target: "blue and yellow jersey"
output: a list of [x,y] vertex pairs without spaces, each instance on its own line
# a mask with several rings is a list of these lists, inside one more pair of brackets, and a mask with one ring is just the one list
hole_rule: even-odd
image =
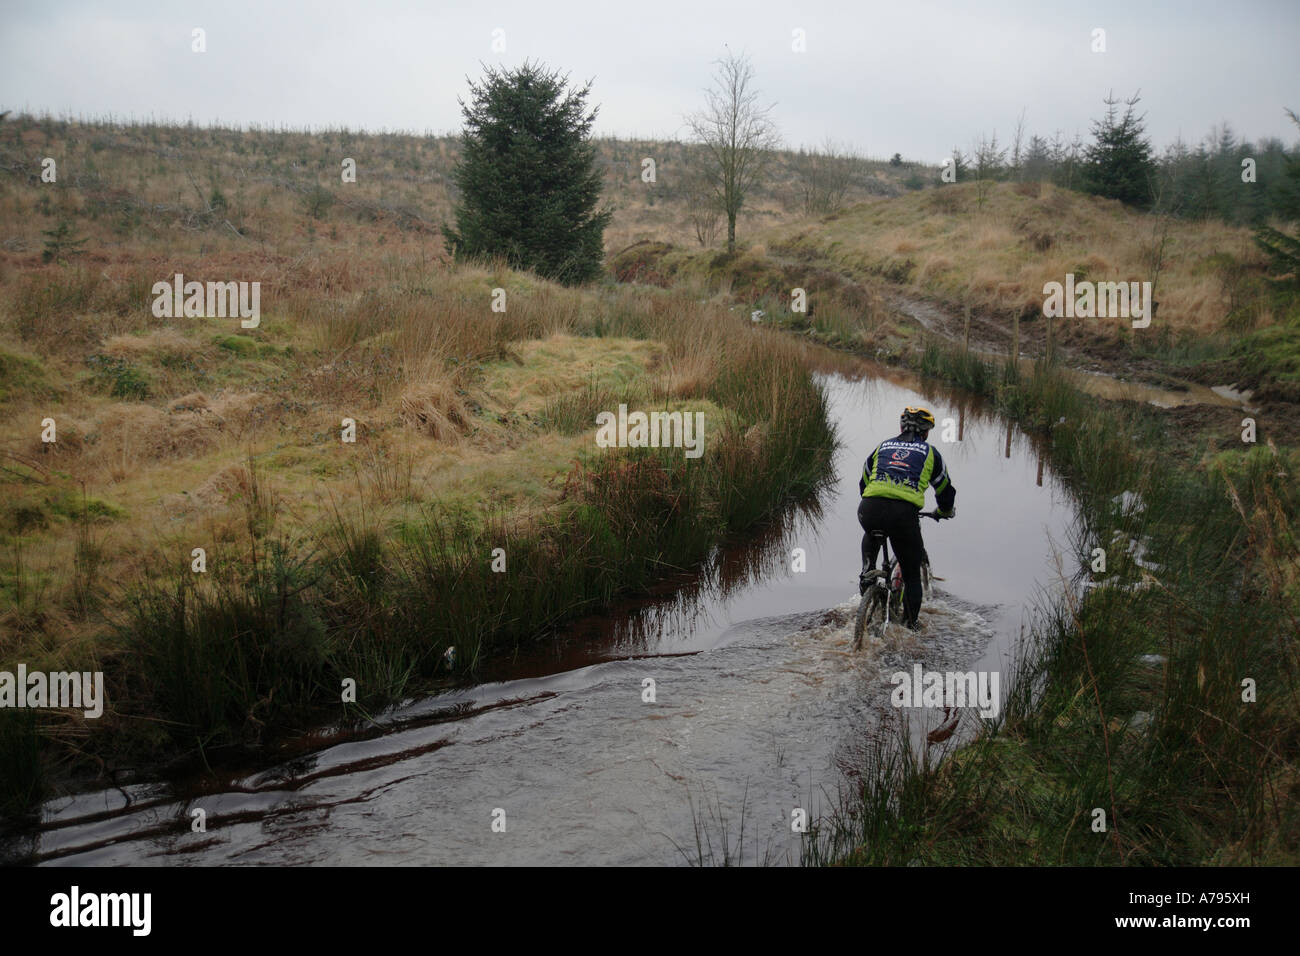
[[926,489],[933,486],[940,515],[952,512],[955,496],[955,491],[940,453],[924,440],[909,440],[900,435],[880,444],[866,462],[860,484],[861,497],[880,497],[904,500],[913,504],[919,509],[924,507]]

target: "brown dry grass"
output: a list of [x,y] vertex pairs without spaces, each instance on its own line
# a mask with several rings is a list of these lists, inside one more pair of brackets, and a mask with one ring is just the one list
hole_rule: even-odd
[[[804,232],[792,243],[851,272],[871,274],[905,269],[912,288],[1002,314],[1042,310],[1044,283],[1061,282],[1070,271],[1094,281],[1154,281],[1160,319],[1175,328],[1204,333],[1219,330],[1230,306],[1227,291],[1214,265],[1214,257],[1224,254],[1253,266],[1263,263],[1247,229],[1214,222],[1165,221],[1111,201],[1070,192],[1045,184],[1033,191],[1006,184],[994,184],[982,209],[976,202],[974,184],[954,185],[860,206]],[[1153,266],[1153,255],[1166,224],[1169,237],[1158,276]],[[787,231],[783,241],[770,234],[773,243],[784,249],[792,245]],[[1098,319],[1098,327],[1116,328],[1122,323]]]
[[[565,435],[548,428],[540,416],[554,396],[599,385],[726,415],[704,399],[724,355],[774,347],[719,306],[652,289],[573,290],[495,268],[427,266],[419,257],[374,257],[352,263],[318,252],[306,252],[240,275],[241,258],[215,253],[186,275],[263,276],[262,323],[256,330],[241,330],[236,319],[154,319],[147,307],[119,309],[112,284],[75,268],[8,270],[3,283],[57,296],[90,288],[75,313],[76,337],[37,322],[22,336],[12,307],[0,316],[0,349],[32,357],[56,391],[39,398],[13,393],[0,435],[0,447],[38,463],[45,471],[4,474],[9,541],[21,540],[22,554],[0,553],[0,584],[10,596],[20,578],[27,594],[40,582],[49,609],[73,606],[77,523],[66,515],[81,496],[106,503],[104,514],[91,519],[103,555],[106,592],[174,564],[201,543],[220,548],[242,539],[254,468],[276,493],[281,523],[290,535],[305,535],[335,508],[365,508],[391,521],[434,500],[471,512],[484,504],[524,521],[553,506],[574,463],[594,453],[591,435]],[[86,646],[91,624],[71,612],[36,612],[26,598],[9,627],[26,654],[56,662]],[[120,364],[147,385],[146,395],[118,398],[87,362],[98,356]],[[57,422],[58,442],[41,443],[39,423],[48,416]],[[339,442],[344,417],[357,423],[356,445]],[[607,327],[602,337],[590,336],[597,323],[638,329],[634,339]],[[491,311],[492,291],[506,289],[507,312]],[[39,519],[13,537],[22,513]],[[160,277],[191,267],[158,266]]]
[[404,390],[398,402],[398,415],[403,421],[434,440],[454,442],[465,435],[470,427],[470,413],[457,393],[453,382],[443,379],[413,383]]

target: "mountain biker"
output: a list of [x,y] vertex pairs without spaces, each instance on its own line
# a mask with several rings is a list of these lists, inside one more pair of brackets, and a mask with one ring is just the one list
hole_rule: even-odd
[[860,593],[864,593],[876,574],[875,565],[880,545],[870,534],[877,529],[885,532],[901,567],[904,586],[904,624],[914,630],[918,628],[917,619],[922,602],[921,563],[925,555],[919,519],[927,487],[933,487],[938,505],[935,516],[942,518],[955,517],[955,490],[940,453],[925,440],[935,423],[934,415],[925,408],[908,406],[900,416],[900,435],[880,443],[865,464],[859,487],[861,498],[858,510],[858,520],[864,531],[861,546],[863,569],[860,576]]

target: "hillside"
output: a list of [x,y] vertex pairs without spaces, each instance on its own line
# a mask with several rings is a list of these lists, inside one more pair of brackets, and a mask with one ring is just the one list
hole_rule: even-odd
[[[450,217],[456,190],[450,176],[459,155],[459,138],[398,132],[306,131],[63,121],[22,115],[0,124],[0,221],[5,223],[0,249],[10,264],[29,264],[45,245],[42,234],[67,219],[88,243],[83,251],[87,261],[99,264],[132,262],[165,236],[174,252],[211,256],[255,251],[259,255],[306,251],[353,256],[376,245],[436,258],[442,254],[439,225]],[[684,179],[698,148],[688,143],[594,139],[605,180],[605,199],[616,211],[605,240],[610,252],[645,238],[697,244]],[[799,153],[777,153],[771,172],[742,213],[742,227],[802,221]],[[863,160],[846,188],[845,203],[899,195],[935,178],[934,171],[916,164]],[[40,178],[44,157],[56,159],[57,182],[43,185]],[[643,159],[655,159],[655,183],[642,182]],[[355,160],[356,182],[342,182],[342,162]]]
[[[0,185],[0,412],[0,669],[104,670],[110,706],[102,719],[0,710],[0,808],[18,812],[57,782],[175,761],[231,761],[331,719],[362,720],[405,693],[463,680],[565,619],[701,561],[713,548],[808,493],[825,477],[833,437],[797,342],[678,292],[601,286],[573,290],[505,269],[447,264],[432,224],[441,174],[430,170],[440,142],[381,137],[237,136],[175,128],[125,134],[64,128],[66,151],[33,126],[20,131],[27,158],[14,160],[16,123],[0,130],[6,149]],[[607,449],[593,442],[591,421],[623,403],[698,420],[709,455],[684,458],[682,447]],[[153,291],[181,274],[188,283],[259,283],[259,315],[169,313],[172,296]],[[359,154],[358,193],[312,208],[314,169],[337,146]],[[72,224],[60,252],[43,262],[44,236],[58,221]],[[58,184],[39,183],[39,155],[60,154]],[[386,148],[383,173],[367,177],[366,143]],[[357,681],[356,700],[340,699],[342,681]]]
[[[954,184],[853,207],[803,225],[765,227],[750,234],[751,243],[733,257],[669,243],[646,243],[611,259],[610,270],[624,280],[670,286],[684,282],[698,293],[727,291],[799,329],[813,328],[839,344],[891,354],[911,342],[918,323],[899,309],[900,297],[914,308],[934,301],[941,330],[959,337],[964,333],[952,317],[968,304],[972,310],[972,341],[1003,354],[1011,345],[1013,318],[1019,316],[1022,351],[1040,354],[1045,344],[1044,285],[1073,275],[1077,282],[1150,282],[1157,315],[1148,327],[1137,330],[1128,318],[1061,318],[1054,332],[1068,362],[1175,388],[1180,380],[1257,389],[1259,398],[1292,403],[1300,399],[1300,303],[1288,285],[1271,279],[1249,230],[1212,221],[1185,221],[1135,211],[1117,203],[1035,182]],[[790,289],[805,287],[814,311],[809,319],[789,313]]]

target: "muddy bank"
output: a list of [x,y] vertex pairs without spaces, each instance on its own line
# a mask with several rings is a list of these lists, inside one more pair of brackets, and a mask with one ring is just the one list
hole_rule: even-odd
[[[1229,361],[1207,363],[1182,371],[1188,378],[1175,378],[1151,360],[1133,359],[1119,343],[1094,341],[1082,335],[1083,346],[1070,342],[1058,343],[1058,356],[1072,385],[1105,401],[1143,403],[1164,422],[1170,450],[1190,455],[1208,441],[1220,447],[1240,447],[1244,419],[1250,417],[1255,425],[1257,443],[1300,444],[1300,406],[1267,390],[1256,395],[1236,379],[1235,365]],[[963,317],[947,306],[892,289],[884,298],[901,317],[956,343],[963,341]],[[1005,361],[1010,347],[1010,329],[995,320],[972,311],[971,349],[987,360]],[[1021,324],[1021,374],[1031,371],[1034,360],[1042,355],[1045,344],[1043,322]]]
[[[1085,391],[1105,398],[1144,401],[1163,407],[1192,404],[1206,404],[1239,407],[1249,401],[1214,391],[1213,387],[1171,375],[1152,360],[1132,357],[1120,343],[1080,330],[1078,325],[1063,321],[1057,323],[1057,356],[1061,364],[1069,367],[1076,385]],[[952,341],[963,342],[965,334],[964,316],[957,309],[895,289],[887,290],[884,300],[900,315]],[[1005,359],[1011,349],[1012,335],[1010,319],[999,319],[973,309],[971,315],[970,348],[988,358]],[[1021,368],[1031,367],[1033,361],[1046,353],[1046,323],[1040,316],[1020,322]]]

